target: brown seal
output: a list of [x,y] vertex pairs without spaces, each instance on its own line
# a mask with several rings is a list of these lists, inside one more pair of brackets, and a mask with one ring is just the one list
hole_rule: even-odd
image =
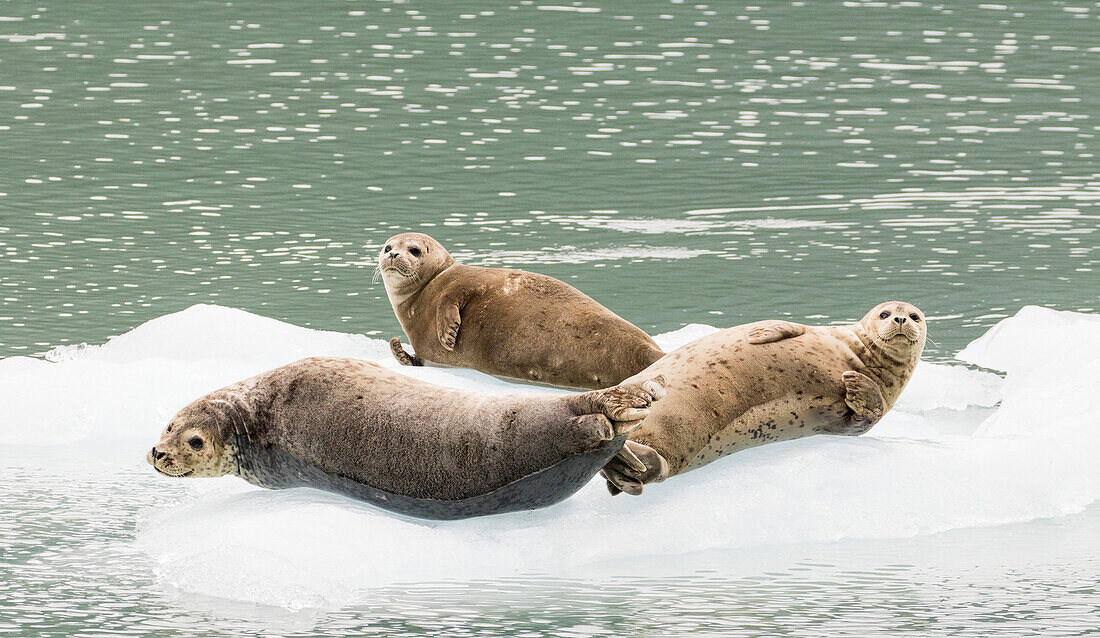
[[422,233],[405,233],[389,238],[379,255],[379,266],[391,305],[416,354],[406,353],[397,337],[390,342],[394,356],[404,365],[420,365],[424,361],[453,366],[472,368],[490,374],[561,386],[596,389],[617,384],[665,355],[647,334],[573,287],[548,276],[518,270],[469,266],[457,263],[440,243]]
[[[462,391],[430,385],[364,360],[310,357],[212,392],[188,405],[172,418],[157,445],[148,452],[147,459],[160,473],[174,477],[206,477],[233,474],[264,488],[308,487],[339,492],[405,514],[429,518],[449,519],[537,508],[562,500],[587,483],[621,448],[628,432],[634,429],[663,391],[660,379],[573,395],[507,394]],[[624,455],[638,470],[645,466]]]
[[[808,326],[782,321],[764,321],[730,328],[685,345],[625,382],[662,375],[666,380],[667,394],[629,438],[624,451],[603,470],[610,491],[640,494],[644,483],[656,482],[699,467],[728,454],[757,445],[818,434],[860,435],[870,429],[892,406],[910,378],[923,350],[926,334],[924,315],[913,305],[897,301],[879,304],[855,325],[820,327]],[[636,469],[639,458],[648,468],[642,472]]]

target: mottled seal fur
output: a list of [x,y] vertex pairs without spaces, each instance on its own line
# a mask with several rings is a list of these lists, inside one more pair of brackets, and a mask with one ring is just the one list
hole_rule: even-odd
[[[643,483],[656,482],[699,467],[734,452],[766,443],[819,434],[859,435],[870,429],[893,405],[910,378],[923,350],[926,334],[924,315],[914,305],[894,301],[877,305],[858,323],[845,326],[813,327],[782,321],[764,321],[730,328],[698,340],[676,350],[625,383],[660,375],[666,379],[667,394],[632,435],[620,455],[602,471],[611,492],[641,493]],[[647,467],[642,471],[636,470],[638,459]]]
[[188,405],[172,418],[159,441],[146,456],[160,473],[175,477],[236,475],[261,487],[276,488],[304,486],[340,492],[410,516],[441,519],[460,518],[542,507],[563,500],[589,481],[620,449],[624,440],[662,393],[661,379],[574,395],[506,394],[462,391],[430,385],[364,360],[310,357],[212,392]]
[[420,365],[423,361],[475,369],[490,374],[569,387],[595,389],[615,385],[661,358],[664,354],[647,334],[573,287],[549,276],[518,270],[469,266],[457,263],[442,245],[426,234],[404,233],[388,239],[379,255],[379,267],[391,305],[416,354],[408,355],[397,338],[390,342],[394,356],[404,365]]

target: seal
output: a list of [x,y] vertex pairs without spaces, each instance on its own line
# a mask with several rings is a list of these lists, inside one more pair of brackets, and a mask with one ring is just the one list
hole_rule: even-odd
[[390,342],[394,357],[404,365],[422,365],[424,361],[479,370],[489,374],[568,387],[594,389],[612,386],[646,368],[665,354],[647,334],[573,287],[549,276],[518,270],[469,266],[457,263],[445,248],[427,234],[405,233],[389,238],[380,253],[378,266],[392,307],[416,354],[407,354],[397,337]]
[[208,477],[232,474],[265,488],[311,487],[341,493],[405,515],[436,519],[454,519],[544,507],[565,499],[589,481],[621,448],[626,437],[663,393],[662,379],[573,395],[506,394],[453,390],[419,381],[370,362],[338,358],[309,358],[284,366],[209,393],[183,408],[170,420],[159,441],[145,456],[157,471],[170,477]]
[[[613,495],[621,491],[640,495],[644,483],[657,482],[707,464],[730,453],[771,442],[820,434],[859,435],[866,432],[890,410],[911,376],[919,360],[926,339],[925,315],[911,304],[892,300],[874,307],[856,325],[813,327],[773,319],[726,329],[683,346],[624,383],[628,384],[659,375],[666,379],[667,394],[629,438],[623,452],[601,471]],[[647,469],[637,470],[638,459]]]

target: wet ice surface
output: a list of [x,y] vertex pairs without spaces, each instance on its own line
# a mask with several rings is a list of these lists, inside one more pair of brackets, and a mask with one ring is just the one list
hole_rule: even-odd
[[[136,631],[306,632],[447,630],[466,634],[539,633],[559,634],[765,631],[869,633],[903,629],[977,635],[995,625],[1002,629],[1087,628],[1100,604],[1097,596],[1100,475],[1094,392],[1099,375],[1098,316],[1028,307],[1001,323],[959,355],[970,363],[1006,371],[1006,376],[958,365],[922,363],[895,410],[865,438],[816,437],[749,450],[647,489],[643,498],[610,497],[598,480],[560,505],[538,511],[451,522],[405,520],[356,501],[313,490],[266,491],[234,478],[172,482],[151,472],[141,457],[172,413],[192,398],[236,379],[312,354],[356,356],[395,366],[380,339],[314,331],[222,307],[198,306],[150,322],[99,347],[54,354],[59,363],[14,357],[0,361],[0,402],[7,407],[0,433],[10,444],[0,450],[0,570],[0,628],[65,633],[81,627]],[[510,383],[465,370],[399,368],[403,372],[452,387],[544,392],[548,389]],[[673,348],[716,329],[697,324],[657,337],[663,347]]]

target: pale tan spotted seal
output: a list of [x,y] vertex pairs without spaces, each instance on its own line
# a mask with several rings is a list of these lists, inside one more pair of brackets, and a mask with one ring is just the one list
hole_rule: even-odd
[[[623,491],[639,495],[644,483],[657,482],[711,462],[723,456],[753,446],[817,434],[859,435],[867,431],[891,408],[911,376],[920,357],[927,333],[922,311],[907,303],[894,301],[877,305],[856,325],[816,327],[781,321],[763,321],[726,329],[675,350],[625,383],[660,375],[666,379],[667,394],[631,436],[623,452],[602,471],[613,494]],[[648,467],[643,471],[636,470],[638,458]]]
[[562,386],[593,389],[612,386],[647,367],[665,355],[647,334],[573,287],[549,276],[517,270],[468,266],[456,262],[443,246],[426,234],[408,232],[388,239],[379,255],[379,267],[391,305],[416,354],[410,356],[395,337],[391,342],[393,354],[404,365],[420,365],[423,361],[472,368],[490,374]]
[[311,357],[212,392],[188,405],[172,418],[158,443],[146,455],[159,473],[174,477],[207,477],[233,474],[264,488],[308,487],[339,492],[405,514],[429,518],[459,518],[542,507],[564,499],[588,482],[621,448],[626,437],[662,393],[661,379],[574,395],[510,394],[464,391],[434,386],[362,360]]

